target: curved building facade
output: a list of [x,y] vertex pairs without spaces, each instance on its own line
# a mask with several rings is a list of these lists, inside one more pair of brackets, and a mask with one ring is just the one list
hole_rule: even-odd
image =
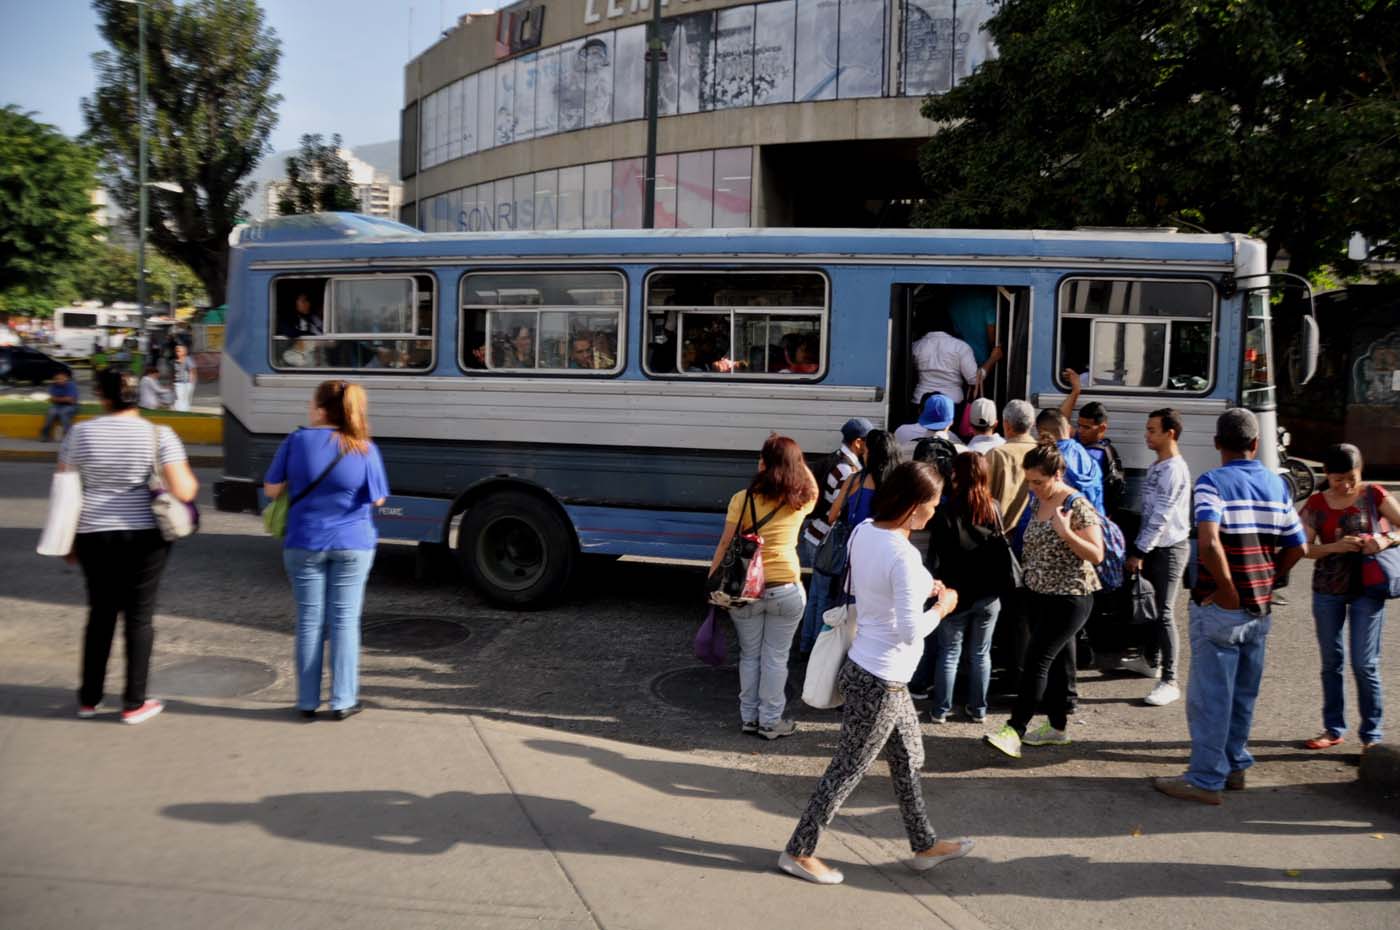
[[[916,151],[937,128],[919,113],[924,96],[947,91],[995,52],[983,27],[999,0],[662,0],[655,218],[656,227],[904,226],[911,202],[921,196]],[[504,229],[639,228],[644,215],[649,0],[526,0],[493,13],[464,16],[444,38],[406,66],[401,161],[404,182],[403,221],[429,231]]]

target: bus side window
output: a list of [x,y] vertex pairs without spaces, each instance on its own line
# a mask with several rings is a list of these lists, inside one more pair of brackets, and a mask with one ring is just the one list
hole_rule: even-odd
[[461,365],[465,370],[486,372],[527,370],[575,374],[613,374],[621,369],[620,336],[625,305],[625,280],[617,272],[567,271],[476,272],[463,277],[461,296]]
[[380,370],[427,371],[433,366],[434,305],[435,279],[431,274],[410,275],[401,273],[324,276],[287,276],[274,281],[272,307],[272,363],[275,368],[372,371]]

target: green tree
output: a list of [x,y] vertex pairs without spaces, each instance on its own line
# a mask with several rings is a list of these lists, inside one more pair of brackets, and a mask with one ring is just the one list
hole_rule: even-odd
[[[272,93],[281,51],[275,32],[265,26],[263,13],[254,0],[147,0],[148,178],[180,185],[180,194],[149,187],[150,221],[146,238],[158,251],[194,270],[214,304],[225,300],[229,234],[253,185],[245,180],[266,152],[281,96]],[[101,32],[112,49],[94,56],[99,85],[93,97],[82,102],[90,141],[104,153],[103,165],[111,192],[135,229],[138,222],[138,84],[139,56],[137,7],[117,0],[94,0]]]
[[1340,0],[1334,3],[1280,3],[1275,0],[1162,0],[1125,4],[1106,0],[1008,0],[988,25],[1000,53],[950,93],[925,101],[924,116],[946,126],[922,149],[921,164],[930,196],[915,218],[918,225],[1029,228],[1084,225],[1175,226],[1257,234],[1267,241],[1271,258],[1286,251],[1290,269],[1303,275],[1326,265],[1350,271],[1344,248],[1352,231],[1385,243],[1371,258],[1394,258],[1400,244],[1400,5],[1392,0]]
[[301,148],[298,154],[286,159],[287,181],[278,202],[279,214],[288,215],[332,211],[355,211],[359,206],[347,162],[340,155],[342,140],[339,134],[333,135],[329,144],[324,143],[321,134],[304,134],[301,138]]
[[[71,276],[71,284],[81,298],[96,300],[108,304],[120,301],[136,301],[138,293],[137,262],[135,252],[117,245],[103,242],[95,245],[89,257],[74,269]],[[203,283],[190,269],[159,254],[150,253],[147,257],[147,281],[151,302],[168,301],[173,282],[177,305],[187,306],[206,299]]]
[[65,137],[55,127],[39,122],[10,104],[0,109],[0,292],[13,302],[27,296],[43,302],[63,270],[89,248],[98,229],[90,216],[94,208],[89,196],[96,186],[96,161],[91,150]]

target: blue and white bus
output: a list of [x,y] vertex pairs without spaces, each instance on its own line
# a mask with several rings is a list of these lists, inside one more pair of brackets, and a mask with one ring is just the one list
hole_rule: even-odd
[[384,538],[451,545],[473,584],[497,603],[524,606],[558,595],[582,552],[708,560],[720,532],[725,502],[751,476],[760,446],[772,430],[791,436],[815,459],[839,444],[839,425],[858,415],[890,429],[914,416],[911,348],[924,312],[959,294],[993,302],[1004,360],[993,369],[987,392],[999,403],[1023,397],[1038,407],[1058,406],[1067,393],[1062,370],[1087,372],[1082,399],[1107,406],[1132,489],[1151,461],[1140,437],[1147,412],[1169,404],[1185,414],[1184,452],[1195,474],[1219,463],[1212,442],[1215,416],[1238,404],[1260,415],[1263,462],[1278,467],[1269,289],[1263,243],[1243,236],[1163,233],[809,229],[427,233],[386,221],[344,213],[274,219],[234,231],[223,369],[225,474],[217,496],[223,509],[254,509],[261,477],[282,437],[302,423],[313,387],[325,378],[353,378],[369,392],[372,425],[395,492],[377,514]]

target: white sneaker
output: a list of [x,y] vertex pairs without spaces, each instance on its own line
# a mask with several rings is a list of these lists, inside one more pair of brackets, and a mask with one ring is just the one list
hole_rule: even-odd
[[1180,689],[1174,682],[1166,681],[1160,681],[1145,699],[1145,703],[1151,706],[1166,706],[1180,699]]
[[1148,678],[1160,678],[1161,672],[1160,667],[1151,665],[1141,656],[1135,656],[1121,660],[1119,669]]

